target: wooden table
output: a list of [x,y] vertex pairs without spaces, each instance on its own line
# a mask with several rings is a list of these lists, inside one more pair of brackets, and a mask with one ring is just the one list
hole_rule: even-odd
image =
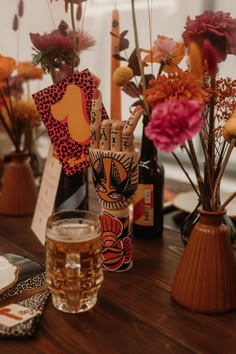
[[[95,308],[86,313],[78,315],[65,314],[55,309],[50,301],[39,324],[38,330],[34,338],[25,340],[0,340],[1,354],[53,353],[57,354],[61,353],[68,354],[72,353],[111,354],[193,353],[199,353],[228,354],[236,352],[236,313],[213,316],[192,313],[173,303],[170,297],[171,284],[184,247],[181,242],[179,232],[166,229],[162,239],[152,240],[134,240],[133,244],[134,260],[134,268],[126,273],[114,273],[106,272],[104,282],[99,294],[99,298]],[[0,238],[0,250],[20,254],[24,251],[17,248],[18,246],[41,260],[44,260],[44,248],[30,230],[31,218],[27,217],[17,217],[13,218],[0,216],[0,234],[6,239]],[[10,243],[14,243],[17,247]]]

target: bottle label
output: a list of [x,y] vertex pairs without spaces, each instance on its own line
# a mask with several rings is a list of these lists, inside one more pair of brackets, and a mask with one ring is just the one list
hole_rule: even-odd
[[133,222],[138,225],[147,226],[154,226],[154,211],[153,190],[153,184],[139,184],[135,195],[134,203]]

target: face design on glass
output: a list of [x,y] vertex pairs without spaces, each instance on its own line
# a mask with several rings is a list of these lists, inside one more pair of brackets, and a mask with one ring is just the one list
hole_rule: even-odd
[[138,178],[138,171],[137,160],[134,156],[134,154],[118,153],[109,151],[95,150],[90,149],[90,163],[91,163],[93,179],[97,195],[102,206],[107,209],[122,209],[127,207],[130,203],[133,195],[137,188]]

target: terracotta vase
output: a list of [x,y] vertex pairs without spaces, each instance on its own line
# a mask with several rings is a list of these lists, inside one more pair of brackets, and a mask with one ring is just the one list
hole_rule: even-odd
[[173,281],[171,293],[172,299],[180,305],[194,312],[214,314],[228,312],[236,309],[236,263],[234,257],[231,243],[229,227],[223,223],[224,211],[220,212],[209,212],[199,209],[200,216],[199,221],[195,224],[179,265]]
[[28,154],[21,152],[15,152],[11,154],[11,160],[8,164],[5,171],[3,178],[3,182],[2,189],[0,195],[0,214],[15,216],[33,215],[33,214],[37,199],[37,186],[36,186],[32,170],[29,163]]

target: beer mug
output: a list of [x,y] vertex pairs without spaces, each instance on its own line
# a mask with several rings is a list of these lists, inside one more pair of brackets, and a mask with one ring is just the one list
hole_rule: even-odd
[[103,277],[101,253],[101,228],[99,216],[92,212],[76,210],[70,211],[63,211],[55,213],[49,217],[46,228],[46,282],[51,292],[53,305],[59,310],[70,313],[77,313],[87,311],[93,307],[96,303],[99,289],[103,281]]

